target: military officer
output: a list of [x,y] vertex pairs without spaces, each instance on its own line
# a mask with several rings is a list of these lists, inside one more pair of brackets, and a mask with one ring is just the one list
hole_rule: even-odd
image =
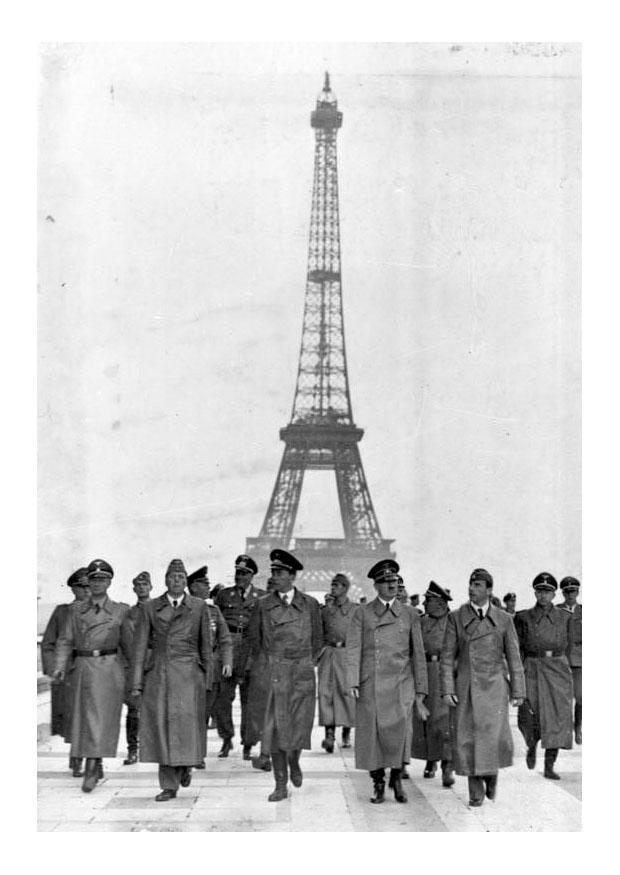
[[220,690],[215,707],[216,708],[218,731],[224,742],[218,757],[226,758],[233,746],[234,726],[232,716],[232,705],[238,685],[241,709],[241,723],[240,732],[244,760],[251,760],[251,747],[258,739],[248,737],[247,705],[248,697],[250,665],[248,661],[249,649],[247,636],[250,619],[259,598],[266,593],[253,585],[252,580],[258,569],[254,560],[246,554],[240,554],[235,561],[235,583],[233,587],[225,588],[219,592],[215,603],[222,613],[232,635],[233,647],[233,669],[231,677],[221,678]]
[[581,587],[578,579],[569,576],[560,580],[560,588],[564,597],[564,602],[558,605],[558,608],[572,615],[572,625],[571,646],[569,654],[569,659],[573,680],[573,689],[575,702],[574,717],[574,738],[577,745],[582,745],[582,605],[576,601]]
[[[64,682],[54,681],[51,685],[51,735],[63,735],[65,742],[70,742],[71,707],[72,694],[70,679],[70,666],[71,660],[67,666]],[[56,644],[66,620],[71,604],[62,604],[55,607],[46,627],[41,644],[42,667],[44,674],[53,677],[55,669]],[[89,594],[87,568],[80,568],[69,576],[67,583],[74,597],[74,603],[88,600]],[[81,758],[69,757],[69,765],[74,777],[83,777]]]
[[[135,632],[131,671],[132,696],[141,701],[140,740],[140,762],[157,762],[161,792],[154,798],[161,803],[176,797],[179,786],[188,787],[191,782],[191,767],[204,759],[206,751],[205,703],[207,690],[211,687],[213,655],[213,644],[208,610],[204,601],[185,593],[187,575],[182,559],[172,559],[165,575],[166,593],[145,603],[139,615]],[[152,641],[153,663],[151,671],[145,672],[148,644]]]
[[[521,705],[525,696],[525,680],[519,652],[519,646],[512,619],[509,614],[493,605],[491,601],[493,578],[487,570],[478,568],[471,573],[469,584],[469,601],[449,615],[442,649],[440,665],[440,691],[449,706],[456,708],[453,756],[456,773],[468,777],[470,807],[481,806],[485,798],[496,799],[498,770],[512,765],[514,746],[508,720],[509,689],[514,705]],[[506,662],[510,676],[509,687],[506,681]]]
[[[250,677],[248,695],[248,721],[246,730],[251,738],[261,741],[259,756],[252,756],[252,767],[259,770],[266,771],[272,771],[271,756],[265,752],[262,742],[262,733],[267,697],[269,692],[271,681],[268,657],[265,651],[259,651],[255,658],[251,659]],[[266,585],[266,595],[275,591],[275,580],[270,576]]]
[[544,777],[555,780],[560,778],[554,768],[559,749],[572,749],[572,713],[573,685],[568,655],[570,651],[571,614],[554,607],[553,599],[557,590],[557,582],[551,573],[541,572],[532,581],[537,604],[532,608],[516,612],[515,624],[524,663],[526,686],[526,700],[519,709],[518,724],[527,746],[526,765],[532,770],[536,763],[536,750],[539,739],[545,751]]
[[351,748],[350,731],[355,722],[355,702],[350,695],[347,687],[345,647],[347,633],[356,607],[347,596],[351,582],[344,573],[338,573],[333,578],[330,589],[331,601],[321,608],[321,614],[324,648],[318,663],[318,679],[319,725],[325,726],[325,738],[322,742],[322,747],[329,753],[333,753],[335,740],[335,730],[337,726],[342,726],[342,748]]
[[82,788],[83,792],[91,792],[103,776],[102,757],[116,757],[125,687],[125,669],[127,654],[121,652],[124,646],[121,631],[123,620],[130,606],[112,601],[107,595],[113,576],[113,569],[104,559],[92,560],[87,569],[90,594],[89,600],[74,603],[70,609],[57,644],[55,677],[62,680],[73,659],[71,678],[73,693],[70,735],[71,739],[71,756],[86,759]]
[[424,614],[421,618],[421,629],[427,665],[429,693],[425,703],[430,712],[426,721],[422,721],[416,713],[413,714],[413,740],[411,754],[413,758],[427,761],[422,776],[429,779],[435,776],[438,760],[441,764],[443,786],[449,788],[455,783],[453,775],[451,729],[451,708],[441,696],[439,667],[441,652],[449,615],[449,603],[452,599],[449,589],[443,587],[431,580],[424,595]]
[[[125,640],[125,651],[130,655],[132,651],[136,622],[143,605],[150,600],[150,594],[152,587],[149,571],[142,571],[132,580],[132,587],[137,598],[137,603],[128,609],[123,622],[122,633]],[[132,765],[138,763],[138,745],[140,710],[139,705],[130,695],[129,662],[127,668],[127,683],[126,690],[127,696],[126,735],[128,751],[127,758],[123,761],[123,765]]]
[[373,781],[374,792],[370,802],[383,803],[385,791],[385,768],[391,768],[389,783],[398,802],[404,803],[408,800],[402,788],[401,771],[404,763],[409,762],[411,745],[411,713],[414,703],[422,720],[429,714],[422,703],[428,692],[427,670],[420,627],[420,618],[414,608],[396,600],[399,566],[393,559],[384,559],[376,563],[367,574],[374,582],[377,597],[368,604],[358,606],[352,619],[346,642],[347,675],[350,692],[356,702],[356,726],[355,767],[368,770]]
[[262,736],[262,752],[271,755],[276,785],[268,801],[278,801],[287,797],[288,772],[295,788],[302,785],[303,776],[299,763],[301,749],[310,749],[312,728],[314,717],[316,687],[314,670],[322,645],[322,632],[319,603],[295,587],[296,574],[304,568],[297,558],[283,549],[275,549],[270,552],[271,574],[274,581],[274,591],[259,600],[250,620],[249,638],[252,658],[259,658],[261,653],[267,664],[268,685]]
[[504,606],[504,610],[508,613],[514,616],[516,612],[516,604],[517,598],[516,593],[510,592],[505,594],[503,598]]
[[[213,669],[212,688],[206,692],[206,725],[208,726],[211,718],[215,713],[215,705],[220,689],[221,678],[230,678],[232,674],[233,653],[232,636],[220,610],[210,601],[210,589],[207,566],[202,566],[187,577],[188,589],[191,595],[205,601],[209,615],[213,645]],[[204,760],[195,767],[205,769]]]

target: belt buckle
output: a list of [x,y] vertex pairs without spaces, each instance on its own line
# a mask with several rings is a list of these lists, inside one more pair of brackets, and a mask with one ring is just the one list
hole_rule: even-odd
[[544,656],[547,657],[552,657],[553,655],[553,651],[551,650],[547,650],[544,652]]
[[431,662],[436,662],[438,661],[438,657],[436,654],[432,654],[430,658]]
[[99,650],[93,650],[92,653],[93,656],[97,657],[101,655],[101,651]]

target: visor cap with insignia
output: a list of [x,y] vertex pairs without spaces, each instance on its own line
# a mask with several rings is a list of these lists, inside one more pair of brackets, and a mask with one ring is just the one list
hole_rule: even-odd
[[133,584],[142,583],[146,583],[151,585],[151,579],[149,571],[141,571],[132,581]]
[[237,569],[251,572],[254,576],[258,571],[258,567],[256,563],[252,558],[252,557],[246,554],[240,554],[235,560],[235,571]]
[[67,580],[67,584],[69,587],[78,586],[88,586],[88,570],[85,566],[75,571],[71,574]]
[[392,559],[385,559],[377,561],[368,572],[367,577],[374,580],[375,583],[387,580],[394,580],[398,581],[398,573],[400,568],[397,562]]
[[204,565],[187,576],[187,580],[188,584],[196,582],[208,582],[208,566]]
[[449,589],[442,587],[435,582],[431,580],[424,595],[425,598],[432,597],[438,597],[447,602],[453,600]]
[[283,568],[291,572],[297,572],[303,570],[303,566],[295,556],[285,550],[277,548],[270,552],[270,561],[272,569]]
[[539,589],[544,590],[557,591],[557,582],[553,575],[547,572],[542,572],[535,577],[532,584],[535,591]]
[[87,569],[88,576],[89,578],[95,576],[112,578],[114,575],[113,569],[109,563],[101,559],[96,559],[90,563]]
[[486,582],[488,586],[493,587],[493,580],[492,576],[485,568],[479,568],[472,571],[469,582],[471,583],[478,580]]
[[574,577],[568,576],[562,579],[559,584],[562,591],[569,590],[580,590],[580,581]]
[[183,562],[181,559],[175,558],[170,562],[168,567],[166,571],[166,576],[170,574],[177,573],[181,573],[187,576],[187,573]]

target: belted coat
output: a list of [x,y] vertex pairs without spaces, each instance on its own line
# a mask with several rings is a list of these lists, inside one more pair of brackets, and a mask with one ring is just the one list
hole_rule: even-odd
[[523,698],[525,694],[525,682],[517,637],[512,618],[508,613],[491,604],[485,617],[480,619],[469,602],[449,614],[441,655],[441,694],[449,694],[458,696],[455,718],[455,736],[453,748],[453,764],[458,775],[473,776],[496,774],[499,768],[512,766],[514,747],[508,719],[509,698]]
[[[201,762],[206,756],[205,693],[212,686],[213,642],[207,606],[203,600],[186,594],[175,610],[169,601],[166,593],[145,604],[139,616],[135,631],[131,670],[131,689],[142,690],[139,747],[141,761],[176,766],[190,766]],[[153,660],[150,670],[145,666],[149,642],[152,641]]]
[[411,744],[411,717],[415,694],[428,694],[427,670],[421,632],[419,614],[411,607],[395,600],[388,609],[377,597],[369,604],[356,606],[346,639],[347,687],[359,687],[359,697],[356,702],[355,766],[360,769],[399,768],[409,760]]
[[[91,600],[76,602],[69,606],[64,625],[56,646],[56,669],[64,671],[70,684],[72,705],[69,731],[71,742],[70,757],[116,757],[124,692],[126,661],[128,654],[123,652],[121,629],[124,617],[129,608],[127,604],[114,602],[106,596],[98,611]],[[101,656],[80,656],[73,651],[91,651],[114,650],[116,652]]]
[[453,711],[441,697],[440,690],[440,656],[448,620],[448,611],[442,617],[427,615],[421,616],[421,628],[427,665],[429,693],[425,703],[430,713],[426,721],[422,721],[414,708],[412,723],[413,735],[411,753],[412,758],[429,761],[452,760],[452,747],[451,728]]
[[291,603],[285,606],[278,594],[271,593],[260,599],[250,619],[249,640],[251,658],[262,663],[259,679],[263,682],[266,692],[262,736],[262,752],[267,754],[276,749],[290,751],[310,748],[312,726],[314,721],[316,685],[314,668],[322,645],[322,632],[319,604],[315,599],[295,588]]
[[351,727],[355,725],[355,701],[349,693],[347,686],[345,645],[347,633],[356,607],[347,597],[340,605],[334,603],[326,605],[321,608],[324,647],[318,662],[318,682],[319,726],[344,726]]

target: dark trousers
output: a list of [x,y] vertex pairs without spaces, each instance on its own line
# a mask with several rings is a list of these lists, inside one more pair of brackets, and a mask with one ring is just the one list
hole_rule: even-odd
[[220,688],[215,707],[216,718],[219,736],[225,739],[233,737],[235,733],[232,715],[232,706],[235,696],[237,684],[239,688],[239,692],[241,708],[241,726],[240,731],[242,744],[246,745],[247,729],[247,713],[249,682],[249,672],[242,677],[235,675],[230,678],[222,678],[220,682]]
[[162,790],[172,790],[177,791],[180,785],[180,780],[187,767],[183,766],[178,766],[164,765],[160,764],[158,770],[159,783]]
[[128,751],[137,751],[138,747],[138,742],[140,715],[140,706],[128,705],[126,719],[126,736]]
[[[378,768],[380,769],[371,770],[369,773],[374,782],[385,779],[385,768]],[[402,772],[402,768],[391,768],[390,772],[391,778],[401,777],[400,776]]]
[[220,693],[220,681],[215,681],[211,690],[206,690],[206,724],[208,726],[212,716],[213,716],[219,728],[219,721],[217,711],[218,700]]
[[580,729],[582,724],[582,666],[572,666],[573,685],[575,702],[574,721],[574,726],[576,729]]

